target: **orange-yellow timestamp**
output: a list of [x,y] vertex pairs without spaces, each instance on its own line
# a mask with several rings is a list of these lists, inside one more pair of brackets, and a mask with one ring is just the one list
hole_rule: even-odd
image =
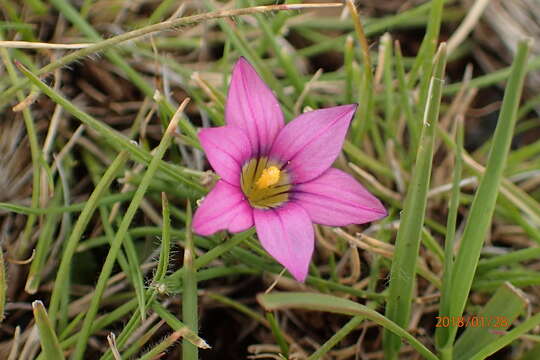
[[503,316],[480,316],[475,315],[471,316],[462,317],[448,316],[437,316],[436,319],[437,320],[436,327],[458,327],[487,328],[508,328],[511,324],[507,317]]

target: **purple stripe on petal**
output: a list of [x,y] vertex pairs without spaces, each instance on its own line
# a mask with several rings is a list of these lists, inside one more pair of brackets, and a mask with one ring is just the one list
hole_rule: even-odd
[[201,144],[212,167],[222,178],[231,184],[236,186],[240,186],[241,169],[244,163],[250,159],[251,155],[251,149],[249,141],[245,132],[241,129],[229,126],[208,128],[203,129],[199,132],[199,136]]
[[238,127],[246,131],[251,145],[253,154],[262,156],[267,154],[276,136],[284,125],[284,120],[282,112],[278,102],[270,89],[263,81],[247,60],[242,57],[237,62],[234,68],[227,98],[225,112],[225,119],[228,125]]
[[311,180],[320,175],[332,165],[340,151],[348,128],[357,106],[353,104],[322,109],[304,113],[285,126],[278,135],[271,149],[269,157],[274,158],[285,163],[289,162],[287,166],[293,183],[301,183]]
[[379,200],[368,191],[350,175],[342,171],[331,168],[320,176],[311,181],[302,184],[296,185],[293,200],[305,209],[314,223],[331,226],[341,226],[353,224],[361,224],[377,220],[386,216],[387,212]]
[[266,210],[254,209],[253,215],[258,236],[261,243],[265,250],[287,269],[297,281],[303,282],[307,276],[309,263],[314,249],[314,234],[312,222],[304,209],[296,204],[289,203],[279,208]]
[[195,233],[204,236],[210,235],[218,231],[227,229],[231,232],[240,232],[248,229],[253,226],[253,211],[244,197],[240,188],[233,186],[222,180],[220,180],[209,194],[205,198],[194,214],[193,221],[193,229]]

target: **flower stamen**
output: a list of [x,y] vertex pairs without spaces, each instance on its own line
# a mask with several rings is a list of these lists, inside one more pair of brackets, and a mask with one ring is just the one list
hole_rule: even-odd
[[241,187],[244,194],[251,205],[256,208],[266,209],[278,207],[284,203],[289,199],[289,192],[291,188],[289,181],[289,177],[286,171],[281,169],[279,164],[265,157],[251,159],[242,167],[241,183]]
[[261,175],[257,181],[255,186],[259,189],[264,189],[276,184],[279,180],[280,176],[280,169],[275,166],[271,166],[268,168],[264,169]]

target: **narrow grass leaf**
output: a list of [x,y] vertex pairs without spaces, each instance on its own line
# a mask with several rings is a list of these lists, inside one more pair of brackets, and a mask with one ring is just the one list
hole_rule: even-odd
[[139,311],[142,321],[146,320],[145,297],[145,293],[144,280],[140,266],[140,264],[135,246],[129,233],[125,233],[124,237],[125,236],[123,244],[124,250],[127,258],[128,266],[130,270],[130,278],[134,288],[136,297],[137,298]]
[[277,343],[280,348],[282,355],[287,358],[289,355],[289,348],[287,343],[284,337],[280,327],[275,317],[272,312],[266,312],[266,318],[270,326],[273,335]]
[[[464,130],[463,121],[460,117],[457,122],[456,131],[456,145],[454,157],[455,159],[455,164],[453,172],[452,188],[451,192],[447,223],[446,235],[444,245],[444,254],[443,277],[439,312],[439,316],[443,316],[448,313],[451,297],[449,290],[451,286],[451,279],[454,261],[454,253],[455,233],[460,196],[460,184],[463,164],[462,157],[462,150],[464,142]],[[442,328],[436,328],[436,341],[438,345],[442,344],[444,340],[442,332],[438,330]]]
[[34,318],[39,331],[39,337],[45,360],[60,360],[65,359],[55,332],[49,319],[46,311],[41,301],[34,301],[32,304]]
[[79,338],[78,339],[73,356],[73,360],[82,360],[90,336],[92,323],[98,311],[100,301],[122,245],[124,237],[136,213],[152,179],[158,169],[159,163],[169,146],[176,129],[176,125],[188,101],[186,99],[180,106],[170,122],[157,149],[137,190],[124,216],[113,241],[102,268],[89,309],[85,317]]
[[162,235],[160,249],[160,255],[156,272],[154,273],[153,283],[156,284],[162,280],[166,273],[169,266],[169,260],[171,241],[171,226],[170,211],[169,202],[167,197],[165,193],[161,193],[162,203]]
[[[35,75],[19,64],[20,71],[45,94],[49,97],[56,103],[60,105],[68,112],[78,119],[83,123],[99,133],[114,147],[119,151],[125,150],[129,152],[135,159],[147,164],[152,160],[152,155],[106,124],[94,118],[88,114],[82,111],[76,106],[54,90],[42,82]],[[205,194],[206,190],[196,183],[184,176],[182,169],[176,166],[160,161],[158,165],[160,169],[168,174],[171,178],[181,182],[187,185],[201,194]]]
[[196,334],[192,331],[165,308],[157,302],[154,302],[151,307],[170,327],[176,331],[182,331],[183,337],[199,348],[204,349],[209,349],[210,347],[205,340],[201,338]]
[[[480,255],[481,250],[489,230],[503,173],[513,134],[526,71],[526,66],[531,41],[527,39],[520,42],[515,59],[512,66],[512,71],[506,88],[495,134],[486,169],[475,195],[461,241],[461,246],[457,255],[452,276],[452,283],[450,291],[452,295],[449,316],[458,317],[462,315],[467,301]],[[445,344],[452,343],[458,328],[449,327]]]
[[[193,244],[193,239],[191,226],[192,222],[192,214],[191,205],[189,199],[186,208],[186,230],[185,237],[184,260],[183,268],[185,268],[183,279],[182,310],[182,318],[187,327],[196,335],[198,331],[198,302],[196,268],[194,264],[195,260],[195,248]],[[198,360],[198,347],[194,345],[188,340],[184,339],[182,343],[182,360]]]
[[523,313],[527,305],[527,300],[523,293],[510,284],[506,283],[498,289],[488,302],[478,313],[464,319],[469,325],[457,341],[454,348],[454,359],[468,359],[481,350],[490,343],[502,336],[495,331],[503,331],[510,327],[517,317]]
[[[175,344],[184,334],[185,330],[180,330],[173,333],[166,338],[161,342],[138,359],[141,360],[152,360],[161,358],[164,353],[167,349]],[[187,358],[182,357],[183,360]]]
[[89,223],[101,197],[107,190],[112,182],[115,178],[127,159],[127,152],[120,152],[104,174],[95,188],[78,218],[68,239],[66,242],[65,247],[56,276],[49,306],[49,311],[52,325],[55,326],[56,321],[56,317],[59,307],[63,285],[67,279],[75,251],[80,240],[88,224]]
[[[396,239],[395,252],[392,264],[390,277],[389,296],[386,309],[386,317],[403,327],[407,327],[411,308],[413,286],[415,282],[415,270],[421,238],[431,174],[434,140],[438,120],[446,59],[445,45],[442,44],[435,59],[435,68],[431,78],[429,95],[424,114],[423,126],[415,166],[403,208],[400,225]],[[401,344],[399,337],[386,330],[384,340],[385,357],[389,359],[395,359],[398,355]]]
[[540,325],[540,313],[538,313],[528,319],[491,343],[484,347],[472,357],[471,356],[470,360],[482,360],[487,358],[491,355],[495,353],[508,345],[531,330]]
[[[25,291],[30,294],[35,294],[37,291],[41,282],[41,278],[44,273],[46,262],[49,257],[49,253],[53,242],[53,236],[59,224],[58,221],[60,217],[59,214],[48,214],[46,217],[42,225],[40,234],[37,241],[35,255],[30,267],[25,287]],[[55,205],[58,205],[59,198],[58,194],[62,192],[57,192],[54,199],[52,200]]]
[[258,302],[267,310],[300,309],[305,310],[322,311],[357,316],[362,316],[384,327],[410,343],[419,353],[427,359],[434,360],[438,358],[421,343],[404,329],[384,316],[373,310],[365,306],[343,298],[322,294],[312,293],[290,292],[285,293],[275,292],[268,294],[261,294],[257,296]]

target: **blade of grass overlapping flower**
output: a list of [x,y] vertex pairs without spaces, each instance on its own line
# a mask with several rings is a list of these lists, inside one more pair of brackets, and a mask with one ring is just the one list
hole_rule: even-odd
[[[96,131],[101,135],[114,147],[120,151],[125,150],[129,152],[135,159],[144,163],[149,163],[152,158],[150,153],[142,149],[132,142],[127,138],[106,124],[94,118],[88,114],[82,111],[71,102],[42,82],[33,74],[19,64],[19,69],[30,81],[38,86],[42,92],[83,123]],[[206,190],[198,184],[187,177],[183,168],[169,164],[161,160],[158,164],[160,169],[173,179],[187,185],[194,190],[198,191],[199,195],[206,193]]]
[[[423,126],[414,169],[403,208],[400,224],[396,239],[395,252],[391,267],[389,293],[386,310],[386,317],[403,327],[407,327],[411,308],[412,292],[415,280],[415,271],[424,220],[431,173],[435,132],[438,120],[446,60],[446,51],[445,44],[441,44],[434,61],[434,71],[431,77],[429,96],[424,112]],[[386,329],[384,340],[385,357],[389,359],[396,359],[401,345],[400,339]]]
[[[526,66],[530,45],[529,39],[520,42],[516,56],[512,66],[512,72],[505,91],[503,102],[487,166],[473,201],[461,241],[461,245],[454,266],[450,291],[451,297],[450,304],[450,312],[445,316],[461,316],[465,308],[484,241],[489,229],[506,161],[512,138],[526,70]],[[449,327],[441,339],[446,339],[441,343],[451,347],[458,328]]]
[[[519,315],[523,313],[527,307],[528,301],[523,293],[507,282],[497,289],[497,290],[487,303],[472,316],[464,318],[465,324],[470,324],[460,336],[456,342],[453,353],[453,358],[458,359],[471,359],[475,353],[502,336],[494,331],[500,330],[504,331],[512,325]],[[474,327],[475,321],[478,326]],[[448,360],[452,357],[446,357]]]
[[155,153],[149,164],[146,172],[124,216],[113,241],[102,268],[89,309],[86,315],[82,326],[81,333],[76,345],[73,359],[78,360],[82,359],[86,348],[88,339],[90,335],[92,323],[98,311],[100,301],[116,260],[118,254],[122,245],[125,234],[139,207],[141,202],[152,179],[158,169],[159,163],[169,146],[176,129],[176,125],[183,111],[189,100],[185,99],[173,117],[159,144]]
[[267,310],[297,309],[319,311],[329,312],[357,316],[362,316],[382,326],[410,343],[411,346],[427,359],[437,360],[436,356],[414,337],[401,327],[381,314],[365,306],[346,299],[324,294],[312,293],[288,292],[285,293],[275,292],[268,294],[259,294],[257,297],[258,302]]
[[34,301],[32,304],[34,319],[39,331],[39,338],[44,356],[46,360],[52,359],[57,360],[65,359],[55,332],[50,322],[46,311],[41,301]]
[[[442,285],[439,309],[439,316],[443,316],[449,312],[449,308],[451,296],[449,292],[451,285],[451,279],[454,261],[454,253],[455,235],[457,220],[458,209],[460,204],[460,184],[463,164],[462,157],[462,150],[464,142],[464,133],[463,118],[458,118],[456,125],[456,145],[454,157],[455,161],[453,172],[452,189],[450,197],[445,240],[444,245],[444,252],[443,275]],[[436,331],[436,343],[441,345],[442,338],[440,338],[442,334]]]
[[[45,163],[40,160],[44,157],[39,143],[31,111],[27,108],[22,111],[23,118],[25,125],[29,142],[32,162],[32,189],[31,208],[35,209],[39,208],[39,203],[41,184],[41,177],[40,179],[41,168],[40,164]],[[30,243],[34,225],[37,219],[35,215],[30,214],[27,219],[21,240],[17,242],[17,248],[15,252],[16,259],[23,259],[27,254],[31,245]],[[12,84],[19,83],[16,72],[10,58],[9,52],[4,48],[0,48],[0,55]],[[25,95],[20,91],[16,91],[15,94],[20,102],[23,100]],[[0,34],[0,40],[4,37]]]
[[[183,279],[182,308],[181,306],[182,315],[182,319],[184,323],[194,334],[198,334],[198,308],[197,279],[196,274],[197,270],[194,264],[195,260],[195,248],[193,243],[193,239],[191,226],[192,222],[192,214],[191,205],[189,199],[186,208],[186,225],[183,268],[185,269]],[[185,338],[182,343],[182,360],[198,360],[198,347],[194,345]]]
[[71,234],[65,244],[51,295],[49,310],[50,317],[52,325],[55,326],[56,322],[61,293],[65,290],[64,287],[76,248],[97,206],[99,200],[115,178],[127,159],[127,152],[122,151],[118,155],[101,178],[85,205],[75,224]]

